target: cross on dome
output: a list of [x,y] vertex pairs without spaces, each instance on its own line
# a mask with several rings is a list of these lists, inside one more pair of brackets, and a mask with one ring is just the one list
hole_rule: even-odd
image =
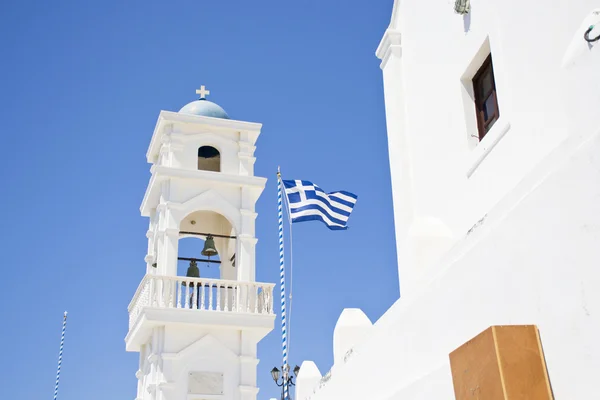
[[196,90],[196,94],[200,95],[200,99],[205,99],[208,94],[209,96],[210,92],[210,91],[206,89],[204,85],[201,85],[201,88]]

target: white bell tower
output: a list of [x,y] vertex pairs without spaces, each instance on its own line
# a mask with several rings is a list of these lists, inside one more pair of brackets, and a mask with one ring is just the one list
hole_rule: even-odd
[[[141,207],[141,213],[150,219],[147,234],[146,272],[129,306],[129,331],[125,340],[127,351],[140,352],[139,368],[136,374],[138,381],[137,400],[257,400],[257,343],[274,328],[273,284],[255,282],[255,204],[265,187],[266,179],[254,176],[255,144],[260,133],[261,124],[231,120],[222,108],[206,99],[208,92],[203,85],[197,92],[201,98],[188,104],[178,112],[161,111],[147,153],[147,160],[151,165],[151,176]],[[213,241],[216,252],[203,252],[213,257],[198,255],[185,258],[178,254],[178,240],[184,237],[197,237],[209,244]],[[193,262],[202,269],[206,262],[220,267],[220,279],[204,279],[195,267],[190,267],[187,276],[177,276],[178,262]]]

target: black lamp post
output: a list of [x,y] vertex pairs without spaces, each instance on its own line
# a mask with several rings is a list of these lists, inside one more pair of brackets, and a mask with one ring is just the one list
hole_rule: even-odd
[[[294,378],[297,378],[301,367],[295,366],[293,370],[293,374],[288,373],[290,368],[288,364],[284,367],[282,367],[282,371],[284,371],[284,375],[280,377],[281,371],[275,367],[271,370],[271,374],[273,379],[277,386],[282,387],[281,400],[292,400],[289,394],[289,388],[295,385]],[[288,393],[288,397],[284,399],[284,382],[285,384],[287,379]]]

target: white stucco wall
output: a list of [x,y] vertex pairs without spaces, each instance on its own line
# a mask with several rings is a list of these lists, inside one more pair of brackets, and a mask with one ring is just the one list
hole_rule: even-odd
[[339,318],[336,324],[333,335],[333,342],[334,364],[342,364],[353,350],[353,347],[359,345],[368,335],[372,327],[371,321],[362,310],[355,308],[350,309],[344,309]]
[[[453,1],[396,0],[394,18],[378,50],[384,81],[389,148],[402,296],[407,295],[427,271],[427,266],[434,262],[547,155],[571,134],[596,128],[598,120],[588,112],[598,108],[599,83],[593,60],[598,58],[598,45],[591,52],[581,36],[589,24],[586,18],[599,3],[593,0],[555,1],[543,5],[534,0],[483,1],[473,0],[470,16],[463,17],[453,12]],[[469,94],[470,81],[491,49],[493,59],[500,113],[500,118],[481,143],[471,137],[477,133],[473,100]],[[419,221],[436,220],[436,224],[424,227],[436,240],[432,242],[420,237],[411,237],[410,231],[423,231]],[[572,40],[578,41],[577,52],[570,51]],[[566,66],[563,61],[566,53],[573,54]]]
[[600,283],[600,129],[594,134],[572,139],[554,153],[488,214],[484,220],[454,248],[435,269],[435,277],[407,300],[401,299],[376,323],[367,339],[354,349],[352,357],[343,365],[336,364],[327,383],[308,398],[312,400],[361,399],[454,399],[448,354],[453,350],[491,325],[514,324],[535,324],[539,327],[552,387],[557,399],[586,398],[597,390],[595,381],[600,371],[600,293],[597,289]]
[[[588,46],[581,37],[589,25],[591,12],[599,3],[591,0],[541,3],[533,0],[471,0],[472,14],[465,18],[452,12],[454,1],[396,0],[394,18],[377,53],[382,61],[401,292],[401,297],[373,327],[363,342],[353,348],[352,356],[332,368],[304,400],[408,400],[454,399],[449,353],[493,324],[535,324],[539,327],[553,391],[557,399],[588,399],[597,391],[595,381],[600,371],[600,294],[597,289],[600,279],[600,44]],[[492,51],[501,118],[480,144],[470,139],[474,124],[467,83],[488,50]]]
[[322,377],[321,373],[316,365],[313,361],[304,361],[300,368],[300,372],[296,379],[295,394],[294,398],[303,399],[311,394],[314,387],[318,384]]

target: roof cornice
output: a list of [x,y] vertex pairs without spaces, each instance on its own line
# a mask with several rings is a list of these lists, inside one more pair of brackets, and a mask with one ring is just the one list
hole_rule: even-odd
[[268,178],[252,176],[245,176],[229,174],[218,172],[198,170],[191,170],[154,165],[151,168],[152,175],[140,207],[140,210],[143,216],[149,216],[151,208],[156,206],[160,192],[160,187],[159,183],[171,179],[189,179],[201,183],[210,184],[214,186],[222,186],[245,187],[252,190],[257,190],[260,194],[264,189]]
[[237,132],[246,134],[250,143],[254,146],[261,130],[262,124],[258,123],[208,117],[204,116],[198,116],[163,110],[159,114],[148,150],[146,156],[148,162],[152,164],[154,156],[158,155],[159,150],[166,127],[176,125],[193,125],[200,129],[204,129],[216,132]]
[[385,68],[385,66],[391,55],[401,56],[401,34],[399,30],[394,29],[390,27],[386,31],[376,51],[376,56],[382,60],[381,69]]

